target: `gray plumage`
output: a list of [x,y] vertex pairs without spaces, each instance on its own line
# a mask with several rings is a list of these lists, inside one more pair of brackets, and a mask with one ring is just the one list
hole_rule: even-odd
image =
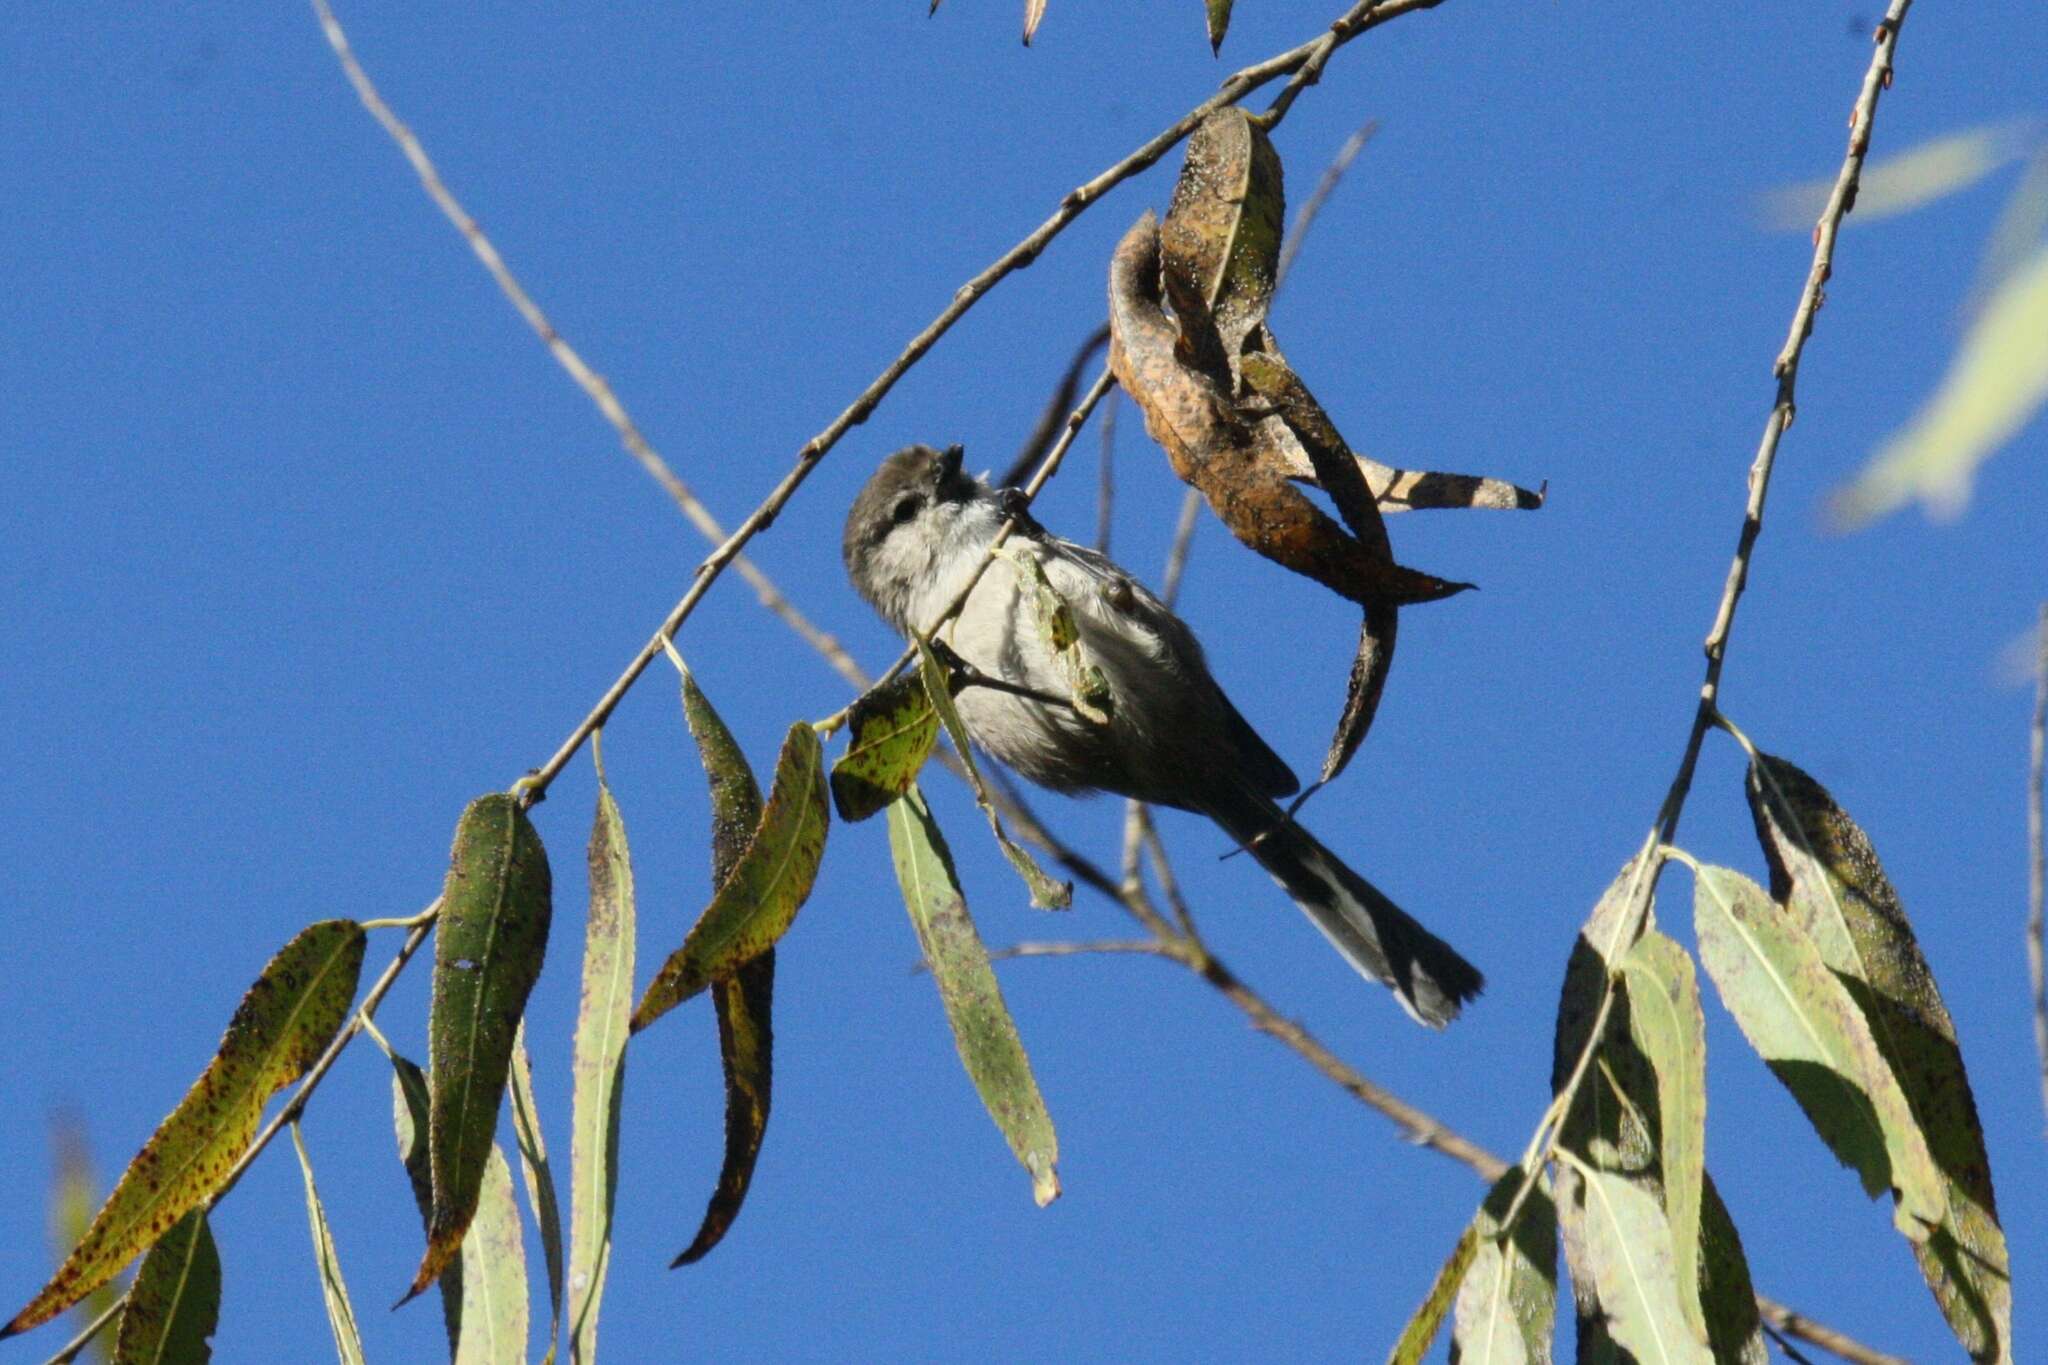
[[[1478,971],[1326,849],[1274,803],[1298,789],[1294,775],[1245,720],[1211,676],[1195,635],[1162,601],[1108,558],[1040,529],[1026,517],[1009,544],[1035,559],[1073,612],[1086,658],[1101,669],[1110,688],[1109,724],[1088,720],[1076,710],[982,687],[967,687],[956,698],[961,719],[977,745],[1033,782],[1065,793],[1104,790],[1208,815],[1251,853],[1358,972],[1389,986],[1408,1013],[1432,1027],[1447,1023],[1484,984]],[[912,446],[887,457],[858,496],[845,523],[842,550],[849,576],[862,596],[899,632],[927,629],[970,578],[1012,507],[1005,496],[961,471],[961,450]],[[943,637],[964,660],[988,674],[1060,697],[1069,690],[1017,568],[1000,560],[991,566]]]

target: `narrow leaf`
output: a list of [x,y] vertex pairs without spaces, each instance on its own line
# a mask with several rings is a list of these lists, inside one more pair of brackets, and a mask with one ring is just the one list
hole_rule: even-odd
[[2011,1289],[2008,1251],[1998,1218],[1984,1135],[1950,1015],[1898,897],[1866,835],[1817,782],[1787,761],[1761,754],[1749,775],[1748,798],[1771,869],[1772,893],[1814,941],[1824,962],[1861,1010],[1926,1139],[1947,1191],[1943,1223],[1914,1250],[1924,1275],[1960,1343],[1978,1361],[2011,1358]]
[[2048,397],[2048,246],[2043,246],[1998,286],[1966,333],[1937,390],[1907,424],[1879,447],[1854,481],[1831,497],[1830,516],[1840,529],[1856,529],[1918,498],[1933,517],[1953,517],[1968,503],[1976,469],[2025,426]]
[[494,1143],[487,1152],[473,1224],[460,1249],[464,1298],[461,1319],[461,1337],[454,1365],[495,1365],[526,1360],[529,1334],[529,1298],[521,1224],[509,1166],[501,1149]]
[[[423,1231],[432,1229],[431,1161],[428,1142],[430,1103],[426,1074],[411,1060],[392,1052],[393,1119],[398,1151],[419,1212]],[[461,1257],[451,1259],[437,1279],[451,1359],[460,1354],[461,1320],[464,1299]]]
[[1698,1293],[1715,1359],[1739,1365],[1767,1365],[1770,1354],[1762,1328],[1757,1299],[1740,1236],[1709,1174],[1702,1181],[1700,1211],[1701,1276]]
[[1630,1036],[1654,1072],[1659,1113],[1660,1163],[1664,1207],[1672,1238],[1675,1278],[1685,1319],[1699,1340],[1708,1340],[1707,1327],[1696,1289],[1701,1277],[1700,1208],[1704,1180],[1705,1094],[1704,1022],[1692,959],[1677,943],[1652,928],[1634,944],[1620,962],[1627,993]]
[[1653,1191],[1623,1173],[1602,1171],[1580,1164],[1575,1194],[1582,1200],[1575,1211],[1584,1230],[1584,1249],[1611,1340],[1641,1362],[1692,1362],[1709,1365],[1713,1359],[1706,1346],[1692,1335],[1680,1306],[1670,1227]]
[[811,891],[822,858],[830,816],[821,746],[815,729],[801,721],[792,725],[785,739],[758,828],[678,950],[671,954],[650,984],[632,1016],[631,1027],[637,1033],[676,1006],[775,945],[792,922]]
[[522,1018],[515,1036],[510,1082],[514,1128],[525,1192],[540,1234],[548,1282],[551,1317],[549,1342],[543,1365],[552,1365],[559,1347],[563,1278],[563,1240],[557,1192],[542,1133]]
[[919,675],[929,699],[958,754],[976,800],[985,815],[1002,853],[1026,884],[1033,907],[1050,910],[1065,909],[1071,905],[1071,884],[1059,882],[1046,873],[1026,851],[1009,838],[988,794],[964,726],[955,707],[947,672],[925,640],[912,636],[920,658]]
[[834,763],[829,782],[840,819],[850,822],[861,821],[880,811],[909,788],[935,744],[940,722],[918,675],[906,674],[871,689],[855,701],[848,718],[850,740],[847,752]]
[[190,1210],[162,1236],[143,1259],[120,1316],[112,1348],[113,1365],[203,1365],[212,1358],[210,1340],[217,1326],[222,1288],[222,1272],[217,1248],[204,1210]]
[[1004,1003],[986,951],[969,914],[946,843],[916,785],[888,809],[888,822],[895,871],[924,957],[932,971],[961,1059],[987,1110],[1032,1178],[1035,1201],[1042,1207],[1059,1195],[1057,1139],[1014,1023]]
[[624,821],[608,787],[601,779],[588,854],[590,897],[572,1067],[574,1082],[571,1159],[571,1240],[567,1274],[569,1351],[575,1365],[594,1365],[599,1309],[611,1254],[611,1231],[618,1181],[618,1146],[625,1052],[632,998],[636,926],[632,870]]
[[86,1232],[47,1286],[0,1333],[9,1337],[56,1316],[110,1280],[133,1257],[154,1243],[189,1211],[207,1202],[254,1137],[266,1099],[304,1074],[339,1030],[352,1003],[366,944],[364,930],[351,920],[328,920],[306,927],[272,958],[235,1011],[215,1057],[185,1097],[143,1146]]
[[1924,1138],[1864,1019],[1811,940],[1753,882],[1726,868],[1702,867],[1696,879],[1695,917],[1702,961],[1745,1036],[1791,1093],[1837,1158],[1860,1174],[1866,1194],[1896,1193],[1895,1223],[1908,1238],[1922,1241],[1946,1210],[1945,1192]]
[[1456,1298],[1450,1358],[1454,1365],[1550,1365],[1558,1284],[1556,1266],[1558,1229],[1555,1205],[1541,1184],[1532,1190],[1509,1236],[1501,1238],[1502,1221],[1524,1176],[1521,1167],[1512,1168],[1493,1185],[1474,1221],[1478,1249]]
[[515,797],[495,792],[471,802],[458,823],[439,916],[429,1018],[430,1121],[428,1133],[434,1207],[425,1254],[405,1298],[422,1293],[454,1257],[474,1215],[506,1085],[517,1026],[542,965],[552,913],[550,868],[540,838]]
[[1022,41],[1024,45],[1029,46],[1044,15],[1046,7],[1046,0],[1026,0],[1025,4]]
[[720,1241],[736,1217],[748,1191],[769,1116],[772,1082],[772,1003],[775,957],[772,949],[713,986],[726,1095],[724,1157],[720,1173],[699,1229],[689,1246],[672,1263],[672,1267],[697,1262]]
[[1418,1365],[1425,1358],[1454,1302],[1478,1251],[1478,1234],[1473,1226],[1467,1225],[1433,1282],[1422,1303],[1405,1327],[1389,1354],[1389,1365]]
[[1219,53],[1221,44],[1227,32],[1234,0],[1205,0],[1207,31],[1213,54]]
[[299,1123],[294,1121],[291,1125],[291,1135],[302,1172],[315,1259],[328,1320],[340,1365],[364,1365],[365,1359],[359,1332],[332,1236],[317,1189],[314,1175]]
[[688,670],[682,675],[681,688],[686,722],[698,746],[708,785],[712,816],[711,845],[714,890],[722,886],[762,823],[762,799],[758,784],[741,748]]
[[[60,1263],[82,1239],[106,1193],[93,1164],[83,1122],[70,1111],[60,1111],[51,1117],[50,1136],[54,1168],[50,1194],[48,1229],[54,1262]],[[121,1288],[118,1276],[85,1298],[70,1311],[76,1332],[99,1320],[115,1304]],[[110,1359],[113,1335],[104,1331],[91,1339],[91,1347],[96,1359]]]
[[1068,690],[1068,696],[1078,714],[1097,725],[1108,725],[1114,699],[1103,671],[1089,660],[1070,604],[1053,585],[1039,559],[1026,548],[1012,544],[997,552],[1014,569],[1020,593],[1031,601],[1038,630],[1053,657]]

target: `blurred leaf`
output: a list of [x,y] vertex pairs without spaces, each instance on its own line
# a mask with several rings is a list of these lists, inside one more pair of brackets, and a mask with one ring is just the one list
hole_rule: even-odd
[[366,1365],[360,1335],[339,1262],[338,1255],[320,1198],[299,1122],[290,1124],[292,1140],[302,1171],[311,1235],[327,1317],[340,1365]]
[[304,928],[271,959],[236,1009],[212,1062],[132,1161],[87,1231],[46,1287],[0,1333],[9,1337],[45,1322],[107,1283],[127,1262],[167,1232],[184,1214],[207,1203],[254,1137],[267,1099],[305,1073],[340,1029],[352,1003],[367,940],[362,928],[352,920],[327,920]]
[[870,689],[854,702],[848,721],[850,739],[847,751],[833,765],[830,777],[831,790],[840,819],[853,823],[879,812],[909,787],[935,744],[940,722],[918,675],[907,673]]
[[2032,156],[1987,239],[1962,315],[1966,320],[1975,318],[2000,284],[2034,251],[2048,231],[2048,144]]
[[698,1261],[720,1241],[736,1217],[748,1191],[769,1116],[772,1084],[772,1004],[775,957],[772,949],[713,986],[726,1095],[724,1156],[719,1176],[699,1229],[689,1246],[671,1263],[673,1267]]
[[811,892],[824,851],[830,816],[821,745],[816,731],[805,721],[792,724],[780,752],[769,795],[757,829],[678,950],[671,954],[648,987],[631,1019],[635,1033],[768,949],[782,937]]
[[1558,1233],[1555,1206],[1541,1182],[1532,1190],[1505,1244],[1500,1237],[1501,1223],[1524,1177],[1518,1165],[1499,1178],[1489,1191],[1473,1224],[1478,1249],[1456,1298],[1450,1354],[1451,1365],[1550,1365],[1557,1292],[1556,1249]]
[[1998,1220],[1985,1139],[1950,1015],[1902,907],[1866,835],[1817,782],[1786,760],[1759,754],[1748,779],[1748,798],[1771,869],[1772,893],[1817,945],[1821,957],[1861,1012],[1925,1136],[1947,1194],[1942,1224],[1913,1248],[1923,1274],[1957,1337],[1977,1361],[2011,1359],[2011,1288],[2008,1250]]
[[1637,940],[1620,962],[1627,994],[1630,1037],[1655,1072],[1663,1202],[1670,1229],[1681,1309],[1697,1338],[1708,1340],[1707,1327],[1696,1291],[1700,1278],[1700,1201],[1704,1178],[1705,1096],[1704,1022],[1692,959],[1677,943],[1653,929]]
[[1700,1278],[1698,1293],[1715,1359],[1746,1365],[1768,1365],[1770,1354],[1763,1334],[1757,1299],[1738,1232],[1709,1174],[1702,1181],[1700,1212]]
[[962,895],[949,850],[916,785],[888,810],[888,824],[895,871],[925,960],[932,970],[961,1059],[985,1106],[1033,1181],[1034,1200],[1042,1207],[1059,1195],[1057,1138],[1016,1029]]
[[514,1133],[521,1160],[522,1181],[540,1233],[548,1281],[551,1315],[550,1338],[543,1365],[552,1365],[559,1348],[563,1271],[563,1241],[557,1193],[545,1147],[532,1080],[530,1059],[524,1040],[524,1019],[516,1031],[512,1059],[510,1092],[513,1108]]
[[920,658],[919,676],[930,703],[940,718],[960,758],[976,800],[987,819],[1002,853],[1026,884],[1033,907],[1050,910],[1067,909],[1071,904],[1071,885],[1051,878],[1026,851],[1009,838],[987,793],[966,732],[953,701],[948,671],[933,652],[933,647],[915,635],[912,640]]
[[217,1326],[222,1288],[221,1262],[205,1211],[196,1207],[181,1217],[157,1242],[143,1259],[114,1333],[112,1358],[117,1365],[203,1365],[212,1358],[210,1340]]
[[1837,491],[1830,500],[1830,518],[1840,529],[1855,529],[1893,511],[1917,497],[1932,517],[1957,516],[1968,501],[1976,469],[2025,426],[2048,396],[2048,246],[2043,246],[1998,287],[1962,340],[1938,388],[1906,427],[1888,438],[1849,485]]
[[1419,1365],[1427,1354],[1454,1302],[1478,1251],[1479,1241],[1475,1226],[1467,1225],[1437,1275],[1423,1301],[1404,1328],[1389,1355],[1389,1365]]
[[[54,1169],[47,1222],[54,1261],[59,1264],[82,1239],[104,1194],[93,1164],[84,1126],[76,1114],[65,1111],[53,1114],[49,1126]],[[108,1281],[73,1308],[72,1313],[78,1331],[96,1321],[113,1306],[119,1294],[119,1277]],[[89,1348],[96,1359],[111,1359],[114,1334],[104,1331],[92,1337]]]
[[1025,0],[1023,31],[1022,40],[1025,46],[1029,46],[1044,15],[1046,7],[1046,0]]
[[588,853],[590,900],[572,1067],[573,1077],[571,1240],[568,1275],[570,1355],[576,1365],[594,1365],[597,1322],[611,1251],[611,1228],[617,1192],[619,1123],[635,954],[635,900],[629,851],[622,815],[601,777]]
[[1213,54],[1219,53],[1221,43],[1226,36],[1234,0],[1204,0],[1208,35]]
[[1695,917],[1701,957],[1723,1001],[1753,1047],[1793,1095],[1821,1137],[1841,1162],[1859,1172],[1866,1194],[1896,1193],[1895,1223],[1908,1238],[1921,1241],[1945,1211],[1945,1193],[1925,1139],[1862,1016],[1809,937],[1752,882],[1729,869],[1704,866],[1696,876]]
[[1014,542],[996,553],[1014,568],[1020,594],[1031,601],[1038,630],[1058,666],[1075,711],[1085,719],[1099,725],[1108,725],[1114,698],[1102,669],[1089,660],[1070,604],[1053,585],[1039,559],[1030,551]]
[[438,920],[429,1017],[429,1141],[433,1206],[425,1254],[403,1302],[426,1290],[454,1257],[474,1215],[506,1085],[517,1026],[543,963],[552,912],[550,868],[540,838],[515,796],[495,792],[472,801],[458,822]]
[[[2039,142],[2039,121],[2024,119],[1986,125],[1923,142],[1895,155],[1869,163],[1863,168],[1848,222],[1868,222],[1908,212],[1970,187],[2002,167],[2028,155]],[[1824,211],[1835,186],[1833,176],[1775,190],[1762,197],[1762,214],[1767,227],[1780,230],[1803,230],[1813,225]]]
[[[420,1215],[423,1231],[431,1228],[432,1216],[431,1164],[428,1141],[430,1105],[426,1075],[412,1060],[391,1052],[394,1128],[400,1157]],[[464,1299],[461,1258],[455,1258],[446,1265],[436,1281],[442,1301],[444,1325],[451,1358],[460,1356],[462,1306]]]
[[1680,1304],[1670,1226],[1652,1190],[1624,1174],[1577,1165],[1577,1221],[1584,1230],[1583,1250],[1606,1318],[1606,1331],[1612,1342],[1641,1362],[1694,1362],[1710,1365],[1712,1354],[1692,1335]]
[[529,1298],[521,1224],[510,1169],[502,1150],[493,1142],[484,1165],[473,1224],[460,1249],[464,1298],[461,1317],[462,1340],[456,1353],[456,1365],[502,1365],[526,1360],[529,1337]]

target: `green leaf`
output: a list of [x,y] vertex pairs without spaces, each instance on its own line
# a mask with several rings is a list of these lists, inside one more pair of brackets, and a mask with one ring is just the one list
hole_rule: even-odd
[[1220,46],[1227,32],[1234,0],[1205,0],[1207,31],[1213,54],[1220,52]]
[[1746,1365],[1768,1365],[1770,1354],[1762,1328],[1757,1299],[1738,1232],[1709,1174],[1702,1181],[1700,1212],[1701,1276],[1697,1293],[1706,1322],[1708,1338],[1716,1360]]
[[[2037,119],[2017,119],[1929,139],[1889,157],[1866,164],[1861,174],[1849,223],[1870,222],[1914,210],[1966,189],[2028,153],[2038,144],[2041,128]],[[1782,230],[1804,230],[1816,222],[1832,196],[1835,181],[1833,176],[1773,191],[1763,198],[1763,215],[1767,226]]]
[[[413,1061],[391,1052],[394,1126],[398,1151],[420,1215],[423,1231],[432,1228],[431,1164],[428,1141],[430,1105],[426,1075]],[[451,1359],[459,1352],[463,1301],[462,1264],[460,1257],[450,1260],[437,1279]]]
[[272,958],[236,1009],[214,1058],[185,1097],[143,1146],[86,1232],[48,1284],[0,1333],[0,1338],[15,1335],[52,1318],[109,1281],[133,1257],[153,1244],[187,1213],[210,1200],[255,1135],[266,1100],[309,1070],[348,1016],[367,943],[363,929],[352,920],[328,920],[303,929]]
[[926,641],[913,635],[913,643],[920,657],[919,675],[928,696],[960,758],[976,801],[982,810],[1004,856],[1026,884],[1032,906],[1045,910],[1065,909],[1071,905],[1071,884],[1058,882],[1046,873],[1027,852],[1010,840],[991,801],[973,755],[971,744],[953,701],[948,672]]
[[1026,547],[1012,543],[996,553],[1014,568],[1020,593],[1031,601],[1037,627],[1067,686],[1068,697],[1078,715],[1100,726],[1109,724],[1114,697],[1102,669],[1088,659],[1071,606],[1050,581],[1040,560]]
[[291,1135],[303,1176],[311,1235],[325,1308],[340,1365],[366,1365],[359,1332],[332,1236],[317,1189],[314,1175],[299,1123],[291,1123]]
[[681,685],[686,722],[698,746],[709,788],[712,817],[711,844],[714,890],[723,885],[762,823],[762,800],[758,785],[741,748],[696,682],[692,673],[684,670]]
[[1478,1234],[1473,1226],[1467,1225],[1434,1280],[1422,1303],[1404,1328],[1389,1355],[1389,1365],[1418,1365],[1426,1356],[1450,1310],[1478,1250]]
[[880,811],[909,788],[934,746],[940,723],[919,675],[906,674],[865,692],[854,704],[849,715],[850,742],[847,751],[831,768],[830,786],[840,818],[851,823],[863,820]]
[[601,779],[588,854],[590,898],[572,1068],[574,1078],[571,1187],[571,1244],[567,1276],[570,1356],[577,1365],[594,1365],[599,1310],[611,1255],[611,1229],[617,1194],[619,1127],[635,958],[636,912],[629,849],[622,817],[609,789]]
[[563,1241],[557,1192],[545,1147],[531,1075],[531,1064],[524,1038],[523,1018],[515,1035],[510,1081],[514,1129],[525,1190],[541,1236],[549,1293],[551,1320],[548,1350],[543,1358],[544,1365],[552,1365],[559,1347],[563,1276]]
[[650,984],[631,1018],[634,1033],[770,948],[783,936],[811,891],[823,854],[830,817],[821,747],[816,731],[806,722],[796,722],[786,736],[759,826],[678,950],[671,954]]
[[2011,1293],[2009,1253],[1998,1219],[1984,1135],[1950,1015],[1901,904],[1867,836],[1818,783],[1790,762],[1760,753],[1748,777],[1748,797],[1771,871],[1772,894],[1817,946],[1820,956],[1859,1010],[1907,1101],[1941,1175],[1946,1198],[1941,1224],[1913,1248],[1920,1267],[1953,1331],[1975,1360],[1995,1361],[2011,1359]]
[[1453,1365],[1550,1365],[1557,1291],[1556,1250],[1558,1234],[1555,1206],[1541,1183],[1529,1195],[1509,1237],[1501,1239],[1501,1224],[1524,1177],[1521,1167],[1513,1167],[1493,1185],[1473,1222],[1478,1249],[1456,1298],[1450,1355]]
[[1680,1304],[1688,1324],[1700,1341],[1709,1337],[1696,1289],[1701,1277],[1700,1208],[1704,1180],[1705,1094],[1704,1021],[1692,959],[1677,943],[1652,928],[1639,939],[1621,960],[1622,977],[1627,991],[1629,1035],[1654,1072],[1658,1107],[1659,1161],[1664,1207],[1671,1232],[1676,1283],[1681,1287]]
[[439,916],[429,1018],[430,1119],[428,1132],[434,1206],[425,1254],[405,1298],[422,1293],[454,1257],[473,1218],[507,1080],[516,1029],[542,965],[552,913],[550,868],[540,838],[515,797],[495,792],[471,802],[458,823]]
[[932,971],[961,1059],[983,1102],[1019,1160],[1031,1174],[1035,1201],[1042,1207],[1059,1195],[1057,1139],[1014,1023],[1004,1003],[986,951],[969,914],[946,843],[916,785],[888,810],[888,824],[895,871],[924,957]]
[[1793,1095],[1835,1156],[1860,1174],[1866,1194],[1896,1193],[1895,1223],[1908,1238],[1921,1241],[1945,1211],[1945,1193],[1925,1140],[1864,1019],[1807,935],[1750,880],[1728,869],[1708,866],[1698,870],[1695,904],[1696,930],[1702,959],[1724,1002],[1751,1044]]
[[473,1224],[460,1249],[464,1298],[461,1317],[461,1340],[455,1355],[455,1365],[495,1365],[526,1360],[529,1334],[529,1300],[522,1231],[509,1165],[501,1149],[494,1142],[486,1155]]
[[1713,1358],[1704,1343],[1693,1336],[1680,1303],[1670,1227],[1653,1189],[1626,1174],[1575,1163],[1576,1182],[1560,1182],[1560,1198],[1567,1200],[1568,1220],[1581,1228],[1583,1255],[1604,1313],[1608,1339],[1645,1365],[1684,1361],[1710,1365]]
[[190,1210],[160,1238],[144,1258],[121,1313],[112,1349],[113,1365],[204,1365],[211,1357],[210,1339],[217,1326],[222,1286],[222,1270],[217,1249],[204,1209]]
[[1852,483],[1832,496],[1829,515],[1840,528],[1854,530],[1918,497],[1931,516],[1953,517],[1967,505],[1976,469],[2024,427],[2048,397],[2048,246],[2043,246],[1996,289],[1966,333],[1938,388],[1909,423],[1880,446]]
[[672,1268],[698,1261],[720,1241],[736,1217],[748,1191],[769,1116],[772,1082],[772,1003],[775,957],[772,949],[713,986],[726,1095],[724,1157],[720,1173],[699,1229],[689,1246],[672,1263]]

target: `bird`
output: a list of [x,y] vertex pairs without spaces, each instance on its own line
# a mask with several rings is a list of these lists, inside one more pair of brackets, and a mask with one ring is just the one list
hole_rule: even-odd
[[1000,558],[988,568],[941,637],[970,669],[1019,690],[964,685],[955,700],[959,716],[974,745],[1030,781],[1065,795],[1103,791],[1207,816],[1253,857],[1359,974],[1387,986],[1408,1015],[1440,1029],[1483,989],[1482,973],[1317,840],[1276,803],[1299,790],[1295,774],[1254,729],[1215,681],[1194,631],[1148,588],[1101,553],[1057,536],[1031,518],[1018,494],[962,472],[963,450],[918,444],[886,456],[855,498],[845,521],[841,553],[852,585],[889,625],[907,637],[930,631],[979,568],[1004,523],[1017,522],[1004,554],[1029,557],[1071,610],[1084,659],[1100,670],[1106,696],[1100,709],[1065,703],[1073,686],[1040,621],[1034,573]]

